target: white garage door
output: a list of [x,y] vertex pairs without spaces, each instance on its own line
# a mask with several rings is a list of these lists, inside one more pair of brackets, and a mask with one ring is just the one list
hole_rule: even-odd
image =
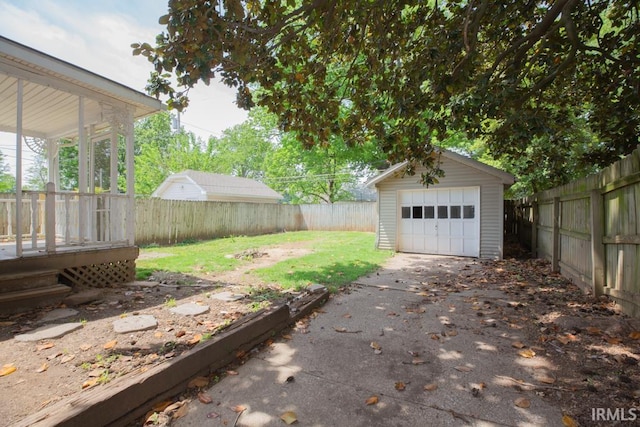
[[479,257],[480,233],[479,187],[445,189],[401,191],[399,195],[400,209],[399,251],[404,252],[467,256]]

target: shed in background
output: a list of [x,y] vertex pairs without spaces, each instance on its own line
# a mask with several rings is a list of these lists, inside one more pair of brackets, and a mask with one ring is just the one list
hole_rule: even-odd
[[283,196],[264,184],[255,180],[241,177],[190,170],[186,170],[170,176],[153,192],[152,197],[156,197],[169,200],[221,201],[228,202],[277,203],[284,198]]
[[514,177],[506,172],[456,153],[444,150],[440,152],[441,166],[446,175],[437,183],[426,188],[420,182],[419,176],[425,168],[417,168],[415,176],[402,176],[407,162],[394,165],[368,182],[368,186],[376,187],[378,194],[378,217],[376,235],[376,248],[402,252],[465,256],[482,258],[501,259],[503,255],[504,215],[504,190],[515,182]]

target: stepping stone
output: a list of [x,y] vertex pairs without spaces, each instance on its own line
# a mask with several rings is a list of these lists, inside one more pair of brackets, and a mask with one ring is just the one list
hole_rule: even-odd
[[76,310],[68,308],[63,308],[59,309],[55,309],[45,314],[37,323],[46,323],[65,318],[71,317],[77,315],[79,312]]
[[98,289],[91,289],[82,291],[69,296],[62,301],[68,306],[76,306],[84,304],[98,300],[102,297],[102,292]]
[[125,284],[125,286],[129,287],[138,288],[152,288],[157,287],[159,286],[159,282],[149,281],[133,281],[135,282],[130,282]]
[[228,302],[237,301],[242,299],[246,296],[242,294],[231,293],[233,292],[224,291],[224,292],[217,293],[212,295],[211,298],[212,298]]
[[47,325],[26,333],[17,335],[13,338],[17,341],[26,342],[38,341],[45,339],[51,339],[58,338],[66,334],[81,328],[83,327],[82,323],[67,323],[55,325]]
[[207,313],[210,309],[209,305],[201,305],[193,303],[186,303],[170,309],[172,313],[178,314],[186,316],[195,316],[201,314]]
[[121,334],[140,331],[148,330],[157,327],[157,321],[154,316],[150,315],[139,315],[135,316],[127,317],[116,320],[113,323],[114,331]]
[[309,293],[313,294],[320,293],[324,292],[326,289],[326,287],[320,284],[310,284],[306,289]]

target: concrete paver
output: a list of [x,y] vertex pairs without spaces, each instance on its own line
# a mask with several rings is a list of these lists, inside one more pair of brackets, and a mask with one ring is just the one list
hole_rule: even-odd
[[210,307],[207,305],[202,305],[194,303],[185,303],[172,308],[169,310],[173,313],[185,316],[194,316],[206,313],[210,311]]
[[83,327],[82,323],[73,322],[75,323],[70,323],[47,325],[41,327],[29,332],[23,334],[19,334],[14,337],[15,340],[23,342],[32,342],[44,339],[51,339],[58,338],[66,334],[81,328]]
[[[479,267],[475,259],[398,254],[380,272],[361,279],[351,290],[333,297],[308,323],[308,327],[291,332],[291,339],[280,339],[236,369],[238,375],[228,376],[206,392],[215,400],[212,406],[192,401],[187,416],[174,421],[173,426],[193,426],[210,425],[213,417],[221,425],[233,425],[238,414],[232,408],[242,405],[246,408],[237,419],[237,426],[282,426],[280,416],[287,411],[295,412],[299,425],[322,426],[419,426],[556,426],[562,424],[562,410],[523,385],[535,382],[536,375],[551,373],[554,368],[542,354],[529,359],[520,356],[511,343],[524,339],[518,332],[492,317],[492,306],[509,303],[507,296],[500,291],[461,287],[461,292],[445,292],[437,283],[466,269]],[[516,406],[517,399],[526,399],[529,408]],[[374,395],[379,403],[369,405],[365,402]]]
[[113,322],[114,332],[122,334],[147,330],[157,327],[157,321],[155,317],[151,315],[134,315],[136,316],[125,317],[117,320]]

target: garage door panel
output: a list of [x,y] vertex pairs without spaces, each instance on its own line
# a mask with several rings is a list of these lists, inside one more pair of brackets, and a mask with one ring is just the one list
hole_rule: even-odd
[[468,256],[479,256],[479,187],[472,188],[438,189],[401,191],[399,196],[401,217],[398,247],[399,251]]

